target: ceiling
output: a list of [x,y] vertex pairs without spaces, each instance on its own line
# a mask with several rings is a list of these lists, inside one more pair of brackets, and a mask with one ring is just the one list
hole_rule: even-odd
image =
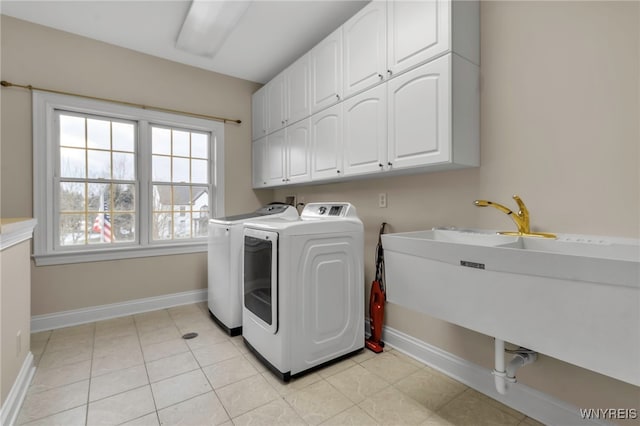
[[338,27],[366,4],[369,0],[288,0],[282,1],[254,0],[213,58],[198,56],[176,48],[176,41],[191,4],[191,0],[112,0],[108,1],[90,0],[61,1],[57,0],[32,1],[22,0],[1,0],[0,7],[2,14],[61,30],[170,60],[260,83],[265,83]]

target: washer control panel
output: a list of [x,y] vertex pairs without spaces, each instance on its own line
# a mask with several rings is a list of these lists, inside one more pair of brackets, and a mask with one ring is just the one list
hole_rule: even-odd
[[301,218],[312,219],[355,217],[355,207],[349,203],[337,202],[339,203],[310,203],[305,206],[300,216]]

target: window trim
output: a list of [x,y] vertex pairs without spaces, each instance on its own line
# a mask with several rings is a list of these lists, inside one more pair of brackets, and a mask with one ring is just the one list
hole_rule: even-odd
[[[32,95],[33,113],[33,211],[38,223],[34,233],[33,247],[36,266],[63,264],[202,252],[207,251],[207,238],[198,239],[163,241],[153,241],[150,234],[151,206],[151,147],[149,142],[151,124],[211,132],[210,170],[211,194],[210,217],[224,216],[224,123],[217,121],[121,105],[114,103],[34,90]],[[58,155],[54,119],[56,109],[83,114],[93,114],[137,122],[136,149],[136,161],[138,196],[136,210],[138,241],[134,246],[129,244],[91,247],[85,245],[56,250],[54,224],[56,218],[54,176]]]

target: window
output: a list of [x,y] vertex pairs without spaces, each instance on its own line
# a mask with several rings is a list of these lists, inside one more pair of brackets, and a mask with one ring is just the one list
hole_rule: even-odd
[[222,162],[224,127],[221,122],[124,106],[112,103],[34,91],[33,97],[34,119],[34,212],[38,222],[34,237],[34,251],[37,264],[43,265],[205,251],[208,218],[223,215]]

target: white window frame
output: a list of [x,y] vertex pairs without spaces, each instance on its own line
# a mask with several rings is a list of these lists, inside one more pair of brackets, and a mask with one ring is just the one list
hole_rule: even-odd
[[[210,133],[210,192],[209,217],[224,216],[224,126],[222,122],[122,105],[115,103],[33,90],[33,201],[34,215],[38,222],[34,235],[34,255],[36,266],[88,262],[130,258],[203,252],[207,250],[207,237],[182,240],[169,240],[153,241],[151,233],[151,153],[150,128],[151,124],[202,131]],[[101,245],[61,246],[56,242],[57,206],[55,180],[59,150],[54,118],[56,109],[83,114],[90,114],[137,122],[136,149],[137,192],[136,197],[136,227],[139,240],[135,243]]]

